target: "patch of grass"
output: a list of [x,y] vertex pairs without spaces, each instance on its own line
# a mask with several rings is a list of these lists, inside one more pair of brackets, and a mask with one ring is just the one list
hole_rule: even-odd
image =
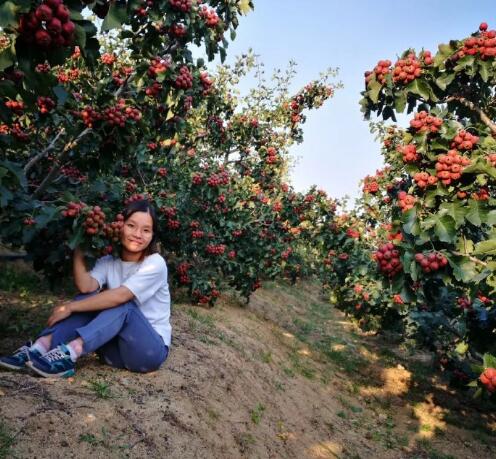
[[425,432],[429,432],[433,429],[432,428],[429,424],[422,424],[420,427],[420,431]]
[[97,435],[90,433],[80,434],[78,439],[80,443],[87,443],[93,447],[102,447],[110,451],[116,451],[122,452],[129,449],[131,445],[127,443],[121,443],[119,442],[128,436],[124,433],[123,433],[116,437],[112,437],[110,433],[102,426],[101,435]]
[[261,422],[265,408],[264,404],[258,403],[254,409],[250,412],[250,416],[253,423],[257,425]]
[[248,451],[250,447],[256,443],[255,439],[252,434],[248,433],[249,432],[245,432],[239,434],[235,436],[235,438],[239,446],[240,452],[244,453]]
[[16,292],[20,294],[21,298],[23,298],[29,295],[29,293],[37,293],[45,291],[43,279],[38,275],[32,271],[27,269],[22,269],[18,267],[2,263],[0,267],[2,274],[0,277],[0,290],[11,292]]
[[[425,439],[420,439],[418,440],[417,441],[417,446],[425,453],[427,453],[429,459],[455,459],[454,456],[447,454],[441,453],[434,448],[429,440]],[[426,456],[421,456],[424,457]]]
[[285,391],[285,387],[283,383],[279,381],[276,381],[274,384],[275,389],[282,392],[283,391]]
[[296,373],[295,372],[292,368],[288,367],[284,367],[283,370],[283,371],[287,376],[292,378],[295,377]]
[[304,362],[295,349],[293,351],[289,356],[293,368],[295,372],[299,374],[308,379],[314,379],[316,373],[314,369]]
[[15,442],[15,438],[6,425],[3,421],[0,421],[0,459],[8,458],[11,448]]
[[338,411],[340,412],[337,412],[337,416],[344,419],[347,419],[348,416],[347,416],[346,412],[342,411]]
[[212,408],[207,408],[206,411],[208,416],[212,421],[216,421],[220,418],[220,414]]
[[91,380],[93,381],[89,381],[89,386],[90,388],[98,398],[103,399],[108,399],[113,398],[113,395],[110,388],[110,384],[108,382],[101,380]]
[[79,442],[84,442],[94,446],[98,445],[100,442],[100,440],[93,434],[88,434],[90,433],[86,434],[80,434],[79,438]]
[[187,310],[186,308],[186,313],[192,318],[202,324],[210,328],[214,328],[215,324],[214,323],[214,318],[210,315],[204,314],[193,308],[188,308]]
[[269,351],[265,352],[261,352],[260,354],[261,361],[268,364],[272,362],[272,353]]

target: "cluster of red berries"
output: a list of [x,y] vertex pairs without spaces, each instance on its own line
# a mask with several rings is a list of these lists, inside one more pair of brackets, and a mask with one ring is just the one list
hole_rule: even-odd
[[63,166],[61,169],[61,174],[68,178],[70,178],[76,181],[83,182],[87,181],[87,176],[82,174],[81,172],[77,167],[73,166]]
[[186,13],[190,11],[192,6],[192,1],[190,0],[169,0],[170,4],[172,8]]
[[121,214],[117,214],[116,219],[109,224],[105,224],[103,230],[106,237],[111,240],[115,242],[119,242],[121,232],[124,225],[124,216]]
[[119,102],[116,106],[106,108],[102,114],[102,118],[106,120],[111,126],[115,126],[124,127],[127,120],[129,119],[139,121],[142,117],[140,110],[132,107],[126,107],[123,102]]
[[6,124],[0,124],[0,135],[6,135],[8,134],[10,130],[8,125]]
[[95,110],[91,107],[90,106],[86,106],[82,111],[78,113],[81,118],[82,118],[83,122],[87,127],[91,128],[93,127],[95,122],[101,120],[101,115]]
[[70,19],[70,13],[67,7],[63,4],[62,0],[46,0],[34,10],[21,16],[18,29],[21,39],[28,44],[34,44],[43,49],[64,47],[72,44],[75,30],[75,25]]
[[162,177],[168,176],[167,175],[168,172],[167,169],[163,167],[160,167],[159,169],[158,167],[157,174]]
[[377,251],[374,252],[374,256],[378,264],[379,269],[382,273],[391,278],[393,277],[402,270],[402,265],[399,257],[400,253],[399,252],[393,243],[389,242],[380,246]]
[[150,78],[156,78],[157,76],[158,75],[163,73],[167,71],[167,70],[170,66],[170,62],[162,58],[157,57],[152,59],[149,67],[147,73]]
[[479,191],[472,193],[471,198],[476,201],[485,201],[489,200],[490,196],[487,188],[481,188]]
[[139,194],[134,194],[132,195],[128,198],[124,200],[124,204],[127,205],[133,202],[144,200],[151,200],[149,195],[147,194],[137,193]]
[[235,259],[237,254],[235,250],[232,250],[228,252],[228,258],[231,259]]
[[25,105],[23,101],[9,100],[5,102],[6,107],[13,111],[14,113],[18,114],[22,114],[23,111],[25,107]]
[[487,157],[488,162],[493,166],[491,167],[496,167],[496,153],[490,153]]
[[78,79],[80,75],[80,73],[79,69],[75,68],[73,69],[69,69],[65,71],[61,69],[57,75],[57,78],[60,83],[64,84]]
[[130,178],[130,179],[126,181],[125,188],[127,192],[132,193],[137,189],[137,184],[135,179],[134,178]]
[[49,63],[45,63],[41,64],[41,63],[36,65],[35,70],[38,73],[47,73],[49,72],[51,68]]
[[268,147],[267,149],[267,153],[266,160],[267,164],[273,164],[277,162],[278,160],[277,150],[273,147]]
[[281,257],[283,260],[287,260],[292,253],[293,251],[294,250],[290,247],[288,248],[282,252]]
[[28,217],[23,220],[24,225],[28,226],[32,226],[32,225],[36,224],[36,220],[35,219],[31,217]]
[[486,60],[489,58],[496,56],[496,30],[487,31],[488,27],[487,23],[482,23],[479,27],[480,32],[479,36],[475,37],[473,36],[465,40],[462,48],[455,53],[451,58],[455,61],[471,54],[472,56],[479,55],[482,60]]
[[353,228],[348,228],[346,231],[346,235],[351,238],[354,239],[359,239],[360,235],[360,231],[352,229]]
[[366,193],[374,194],[378,192],[379,190],[379,185],[376,180],[372,177],[366,177],[364,180],[363,192]]
[[115,61],[116,63],[117,58],[114,54],[106,53],[104,53],[101,57],[100,59],[103,64],[111,66]]
[[56,105],[54,100],[49,97],[47,97],[39,96],[37,99],[37,103],[39,110],[41,114],[46,114],[50,112],[54,109]]
[[179,71],[179,74],[176,78],[174,83],[176,87],[177,88],[186,90],[192,87],[193,83],[193,77],[190,71],[187,66],[182,66]]
[[86,204],[82,202],[77,203],[75,202],[69,202],[66,208],[61,212],[64,217],[70,217],[72,218],[77,217],[86,206]]
[[438,157],[438,161],[435,166],[437,172],[437,176],[445,186],[451,185],[452,181],[460,180],[462,169],[470,164],[470,160],[460,155],[456,149],[452,149],[445,155],[441,155]]
[[375,78],[379,83],[384,84],[386,80],[386,76],[391,72],[391,60],[380,60],[376,66],[374,67],[373,71],[369,71],[365,72],[365,80],[367,84],[368,84],[375,74]]
[[260,281],[258,280],[257,280],[252,284],[251,289],[252,291],[256,291],[258,289],[262,286]]
[[451,144],[451,148],[454,148],[462,151],[465,150],[467,151],[472,149],[479,140],[479,136],[475,136],[464,130],[460,130],[453,140]]
[[200,9],[199,14],[204,20],[207,27],[211,27],[212,28],[216,26],[219,22],[219,18],[215,10],[211,8],[209,8],[205,5],[201,5],[203,6]]
[[181,38],[185,36],[187,32],[187,29],[185,25],[181,24],[173,24],[169,29],[169,34],[177,38]]
[[242,236],[243,232],[243,230],[233,230],[232,233],[232,235],[234,238],[238,238]]
[[112,76],[114,83],[118,86],[122,86],[126,80],[129,75],[133,73],[133,68],[128,66],[123,66],[118,69],[119,70],[112,72]]
[[203,178],[202,174],[198,173],[194,173],[192,176],[192,182],[194,185],[198,185],[202,184],[203,180]]
[[403,212],[405,212],[413,208],[415,204],[416,200],[416,198],[412,195],[407,194],[405,191],[400,191],[398,194],[398,204],[402,211]]
[[448,262],[447,258],[442,254],[438,252],[432,252],[427,254],[419,253],[415,254],[415,259],[425,273],[433,272],[438,270],[446,266]]
[[88,235],[93,235],[97,233],[104,228],[105,224],[105,215],[99,206],[95,206],[87,212],[85,221],[83,222],[83,226],[85,230]]
[[206,252],[209,254],[214,255],[220,255],[224,254],[226,247],[224,244],[207,244],[206,248]]
[[430,51],[426,50],[420,54],[420,55],[425,65],[431,65],[433,62],[432,54]]
[[204,231],[203,231],[196,229],[192,231],[191,235],[193,239],[199,239],[203,238],[205,234]]
[[468,298],[464,297],[461,297],[457,299],[457,303],[459,307],[465,310],[471,310],[471,302]]
[[213,174],[207,179],[207,184],[211,187],[215,187],[224,185],[228,185],[230,180],[229,177],[229,173],[226,171],[221,171],[221,172]]
[[209,94],[208,93],[213,83],[209,76],[207,72],[201,72],[200,75],[200,81],[203,88],[203,95]]
[[169,219],[166,224],[167,228],[172,230],[176,230],[180,228],[180,222],[179,220]]
[[19,123],[13,123],[10,129],[11,134],[18,140],[22,142],[28,142],[30,138],[28,132],[27,132],[23,129]]
[[393,82],[408,83],[419,77],[422,73],[421,63],[418,60],[414,53],[409,53],[407,57],[403,59],[399,59],[395,64],[393,72]]
[[273,204],[272,209],[275,213],[276,211],[276,213],[281,211],[283,207],[282,203],[279,201],[277,201]]
[[191,265],[187,262],[181,262],[177,267],[176,269],[179,276],[179,280],[181,284],[187,284],[191,282],[191,280],[189,276],[188,277],[188,272]]
[[162,214],[163,214],[169,219],[173,219],[177,214],[177,208],[175,207],[169,207],[163,206],[159,209]]
[[430,132],[434,133],[438,132],[443,122],[441,118],[431,115],[426,111],[421,111],[416,113],[414,118],[410,122],[410,126],[418,132]]
[[494,368],[486,368],[480,376],[479,378],[481,382],[489,392],[493,392],[496,391],[496,369]]
[[412,163],[418,161],[419,157],[419,154],[417,153],[416,146],[413,144],[408,144],[406,145],[402,145],[398,147],[398,151],[402,154],[404,163]]
[[426,172],[419,172],[415,174],[414,174],[413,178],[419,188],[423,189],[427,187],[428,186],[432,186],[436,184],[438,180],[438,178]]
[[145,92],[145,94],[149,96],[150,97],[157,97],[160,93],[163,88],[161,84],[156,81],[154,81],[151,86],[146,87]]

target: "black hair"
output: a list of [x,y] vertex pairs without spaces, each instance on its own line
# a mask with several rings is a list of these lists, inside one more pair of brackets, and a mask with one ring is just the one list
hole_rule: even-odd
[[147,213],[151,216],[153,225],[152,229],[153,233],[152,238],[149,244],[146,248],[143,253],[143,257],[159,252],[157,247],[158,239],[158,221],[155,208],[148,200],[138,200],[130,203],[126,206],[122,214],[126,222],[134,213],[139,212],[143,212]]

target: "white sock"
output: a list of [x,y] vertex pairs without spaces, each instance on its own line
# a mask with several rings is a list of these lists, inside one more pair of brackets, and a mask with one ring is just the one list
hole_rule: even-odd
[[70,344],[66,344],[66,346],[69,351],[71,360],[75,363],[78,357],[78,354],[76,352]]
[[30,350],[34,350],[38,351],[42,355],[46,354],[48,351],[48,350],[42,342],[36,341],[30,348]]

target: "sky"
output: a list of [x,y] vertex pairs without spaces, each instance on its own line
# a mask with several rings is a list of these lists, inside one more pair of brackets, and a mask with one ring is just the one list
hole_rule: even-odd
[[[380,147],[369,130],[368,122],[364,121],[359,105],[360,93],[364,88],[364,71],[372,69],[380,59],[389,59],[394,62],[401,53],[408,48],[437,50],[437,45],[453,39],[461,39],[476,31],[481,22],[487,22],[490,28],[496,28],[496,1],[420,0],[413,2],[390,0],[350,0],[346,1],[324,0],[254,0],[255,10],[246,16],[241,16],[236,39],[229,44],[227,63],[232,63],[235,57],[252,48],[265,65],[266,75],[270,76],[274,68],[286,68],[290,60],[297,62],[297,75],[291,87],[295,93],[329,67],[339,67],[340,71],[338,78],[344,85],[324,107],[307,113],[307,121],[304,125],[304,142],[291,148],[290,154],[296,159],[292,172],[292,183],[296,190],[304,191],[314,184],[336,199],[347,195],[354,199],[359,194],[359,180],[382,166]],[[241,90],[247,90],[249,82],[241,82]]]

